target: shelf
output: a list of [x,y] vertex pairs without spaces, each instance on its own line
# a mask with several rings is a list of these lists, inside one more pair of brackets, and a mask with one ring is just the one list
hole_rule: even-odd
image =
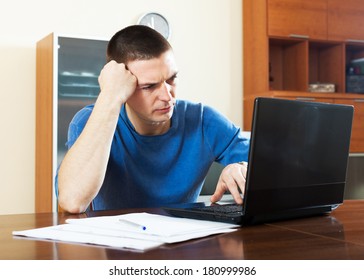
[[345,77],[343,73],[345,73],[344,56],[344,43],[309,41],[309,84],[316,83],[322,83],[335,84],[335,92],[345,92],[345,83],[344,81]]
[[317,41],[290,39],[285,38],[281,39],[277,38],[269,38],[269,49],[270,75],[273,81],[270,84],[271,89],[282,90],[307,91],[310,83],[329,83],[335,85],[336,91],[341,92],[345,91],[345,78],[344,76],[345,68],[343,56],[344,56],[344,44],[335,42]]
[[271,38],[269,41],[269,59],[272,80],[269,86],[274,89],[285,90],[292,90],[307,91],[307,73],[308,75],[307,66],[307,59],[305,59],[308,49],[308,45],[306,40],[295,40]]

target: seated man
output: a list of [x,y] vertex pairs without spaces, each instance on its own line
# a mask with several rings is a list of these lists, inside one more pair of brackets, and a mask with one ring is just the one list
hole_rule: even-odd
[[70,124],[67,144],[69,149],[59,168],[56,183],[59,204],[65,211],[76,213],[85,212],[90,204],[94,210],[140,207],[154,207],[177,203],[195,202],[199,194],[209,167],[215,161],[225,165],[211,200],[217,202],[228,189],[237,203],[243,203],[239,192],[245,185],[249,140],[243,137],[241,130],[215,110],[207,106],[176,99],[177,79],[178,71],[172,48],[166,39],[156,31],[146,26],[130,26],[116,33],[111,39],[107,48],[108,63],[104,67],[99,75],[100,93],[95,104],[86,107],[77,113]]

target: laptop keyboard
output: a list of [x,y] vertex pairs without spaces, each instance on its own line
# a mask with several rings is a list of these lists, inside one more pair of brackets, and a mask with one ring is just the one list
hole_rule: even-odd
[[202,207],[193,208],[193,210],[197,210],[203,212],[208,212],[216,214],[237,214],[241,215],[243,211],[243,207],[242,205],[234,204],[226,204],[222,205],[214,204],[213,205]]

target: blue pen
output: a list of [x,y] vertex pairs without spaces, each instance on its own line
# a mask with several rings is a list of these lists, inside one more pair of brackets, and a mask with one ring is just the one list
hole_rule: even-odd
[[142,229],[144,232],[146,229],[146,227],[137,223],[129,221],[130,220],[119,219],[119,222],[121,222],[127,225],[137,228]]

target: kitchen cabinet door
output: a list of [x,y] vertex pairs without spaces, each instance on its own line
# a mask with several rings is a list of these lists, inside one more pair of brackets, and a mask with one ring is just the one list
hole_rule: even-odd
[[267,0],[268,6],[268,35],[271,36],[297,37],[315,39],[327,39],[327,0]]
[[364,42],[364,27],[363,23],[364,7],[364,1],[360,0],[328,0],[328,39],[333,40],[337,40],[354,41],[359,40]]

